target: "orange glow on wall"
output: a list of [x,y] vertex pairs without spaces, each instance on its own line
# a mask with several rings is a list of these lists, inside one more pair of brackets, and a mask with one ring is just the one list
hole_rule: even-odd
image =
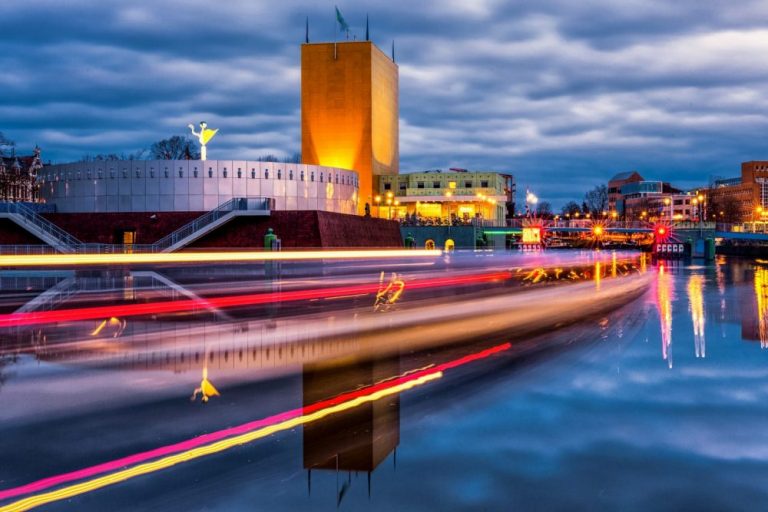
[[302,103],[302,163],[356,170],[359,176],[359,192],[358,211],[363,214],[366,202],[374,206],[373,175],[397,174],[399,170],[399,151],[398,70],[397,65],[369,41],[348,41],[335,43],[303,44],[301,57],[302,77],[301,97]]

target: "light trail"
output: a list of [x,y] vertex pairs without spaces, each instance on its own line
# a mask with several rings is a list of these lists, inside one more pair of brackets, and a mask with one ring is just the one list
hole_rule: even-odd
[[[135,477],[171,467],[178,464],[220,452],[276,433],[319,420],[327,416],[353,408],[391,395],[400,393],[442,377],[445,371],[483,359],[512,348],[509,342],[422,370],[413,372],[301,408],[295,409],[259,420],[194,438],[178,443],[114,460],[106,463],[44,479],[21,486],[0,491],[0,500],[38,492],[60,484],[92,477],[97,477],[90,480],[19,500],[1,507],[0,512],[22,511],[65,499],[121,482]],[[111,471],[116,471],[102,476],[97,476]]]
[[338,250],[318,251],[287,251],[273,252],[269,251],[231,252],[206,252],[148,253],[113,254],[65,254],[43,255],[0,255],[0,267],[74,266],[87,265],[144,264],[189,263],[227,263],[281,261],[304,261],[327,260],[411,258],[426,258],[442,256],[442,251],[436,250],[394,249],[390,250],[362,250],[342,251]]
[[[218,297],[202,299],[185,299],[181,300],[83,308],[76,308],[48,311],[14,313],[0,315],[0,328],[25,326],[50,323],[89,320],[115,317],[120,318],[144,315],[167,314],[212,309],[222,309],[234,307],[318,299],[327,299],[376,293],[379,291],[379,282],[355,285],[305,290],[299,290]],[[473,274],[442,278],[414,280],[408,283],[409,290],[424,289],[449,286],[455,286],[508,279],[512,277],[511,272],[495,272],[484,274]]]

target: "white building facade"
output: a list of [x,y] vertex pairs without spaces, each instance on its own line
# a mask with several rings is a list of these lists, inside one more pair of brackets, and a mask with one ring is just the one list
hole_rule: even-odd
[[300,164],[235,160],[117,160],[113,161],[94,161],[45,166],[37,175],[42,202],[56,205],[56,211],[65,213],[114,212],[208,211],[233,198],[264,197],[274,199],[275,210],[317,210],[356,215],[358,199],[358,174],[354,171],[329,167]]

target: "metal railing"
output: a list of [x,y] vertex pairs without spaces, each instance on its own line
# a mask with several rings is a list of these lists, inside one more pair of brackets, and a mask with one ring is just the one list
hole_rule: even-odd
[[233,198],[220,205],[216,208],[201,216],[152,244],[152,252],[159,252],[167,248],[172,246],[234,211],[271,211],[274,206],[274,199],[261,197],[254,198]]
[[232,212],[243,211],[259,211],[270,212],[274,207],[275,202],[273,198],[256,197],[254,198],[232,198],[152,244],[134,244],[130,245],[116,244],[84,243],[27,207],[19,203],[0,203],[0,213],[9,213],[17,216],[25,222],[34,226],[55,240],[56,245],[0,245],[0,254],[12,255],[21,254],[50,254],[58,252],[114,254],[132,252],[160,252],[168,248],[210,225]]
[[20,203],[9,203],[5,202],[0,204],[0,213],[8,213],[14,215],[23,220],[23,222],[30,224],[43,233],[53,238],[56,242],[54,248],[68,252],[76,252],[82,243],[81,241],[38,214],[30,208]]

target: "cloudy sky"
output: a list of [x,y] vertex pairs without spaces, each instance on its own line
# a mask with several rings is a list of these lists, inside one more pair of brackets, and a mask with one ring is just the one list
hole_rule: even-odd
[[[706,183],[710,176],[738,175],[740,161],[768,158],[768,58],[768,3],[761,1],[663,0],[539,0],[535,2],[484,0],[349,2],[335,0],[355,32],[363,37],[366,12],[370,15],[372,40],[388,52],[394,38],[400,71],[401,172],[454,166],[514,172],[520,188],[529,187],[557,206],[622,170],[638,170],[647,178],[668,180],[683,188]],[[39,143],[46,159],[61,163],[99,152],[130,152],[170,135],[184,133],[187,123],[204,119],[222,132],[209,149],[210,158],[253,158],[268,153],[288,155],[300,150],[299,54],[307,15],[312,41],[333,40],[334,2],[327,0],[241,1],[145,0],[100,2],[77,0],[8,0],[0,4],[0,129],[24,151]]]

